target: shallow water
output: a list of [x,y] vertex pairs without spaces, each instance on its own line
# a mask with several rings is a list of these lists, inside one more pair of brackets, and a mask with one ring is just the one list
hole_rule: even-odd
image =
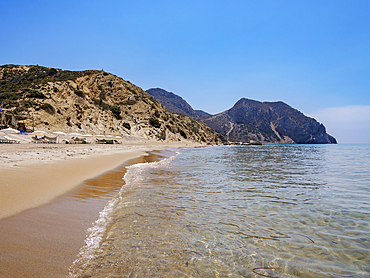
[[179,155],[159,162],[132,165],[125,175],[125,184],[118,195],[113,198],[101,213],[99,219],[89,231],[88,237],[79,257],[71,267],[70,277],[370,277],[370,145],[266,145],[262,146],[236,146],[181,150]]

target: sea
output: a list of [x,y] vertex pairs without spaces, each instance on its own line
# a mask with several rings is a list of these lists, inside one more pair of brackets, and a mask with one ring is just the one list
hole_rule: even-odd
[[331,144],[324,145],[216,146],[186,149],[166,149],[160,161],[131,165],[123,177],[125,183],[115,197],[110,200],[88,232],[85,244],[70,269],[69,277],[343,277],[370,277],[370,145]]

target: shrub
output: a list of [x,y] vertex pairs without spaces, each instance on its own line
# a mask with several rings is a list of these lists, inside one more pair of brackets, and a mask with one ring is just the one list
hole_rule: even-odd
[[48,69],[47,72],[47,76],[49,76],[57,74],[58,72],[56,69],[52,68],[50,69]]
[[67,125],[71,127],[72,127],[72,124],[70,120],[71,120],[71,117],[67,117],[66,121],[67,119]]
[[31,91],[28,95],[29,98],[34,98],[43,99],[47,98],[42,92],[35,90],[31,90]]
[[123,122],[122,125],[123,127],[129,130],[131,129],[130,124],[125,122]]
[[186,134],[183,130],[179,130],[180,135],[184,138],[187,139],[187,135]]
[[155,110],[154,116],[158,118],[160,117],[160,114],[158,110]]
[[36,72],[40,69],[36,66],[31,67],[28,71],[29,73]]
[[120,116],[121,112],[121,111],[119,107],[115,106],[109,106],[109,107],[113,114],[116,119],[122,119],[121,114]]
[[35,106],[36,106],[39,104],[33,101],[28,100],[24,102],[24,106],[25,108],[29,108]]
[[0,99],[16,100],[18,99],[18,95],[16,93],[12,92],[2,92],[4,93],[0,93]]
[[151,125],[156,128],[158,128],[162,125],[161,124],[158,119],[152,118],[150,118],[149,121],[150,125]]
[[82,98],[85,98],[85,96],[83,92],[84,91],[79,90],[75,90],[74,93],[78,96]]
[[47,103],[45,103],[43,104],[39,107],[45,111],[50,114],[54,114],[55,111],[53,106]]

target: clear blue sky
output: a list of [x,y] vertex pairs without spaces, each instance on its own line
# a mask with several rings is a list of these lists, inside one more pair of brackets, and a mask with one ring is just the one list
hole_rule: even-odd
[[370,1],[348,0],[293,0],[191,1],[91,1],[0,1],[1,26],[0,31],[0,64],[36,64],[70,70],[103,69],[135,84],[146,90],[157,86],[181,96],[196,109],[201,109],[213,114],[229,109],[242,97],[263,101],[282,101],[325,124],[329,133],[336,137],[340,143],[370,143]]

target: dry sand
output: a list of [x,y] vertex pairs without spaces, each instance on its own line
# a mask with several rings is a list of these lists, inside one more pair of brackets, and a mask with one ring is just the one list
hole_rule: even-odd
[[166,147],[196,147],[194,143],[168,144],[148,141],[146,142],[129,142],[117,145],[66,145],[22,144],[0,145],[0,277],[65,277],[68,273],[68,268],[76,257],[84,242],[86,231],[98,217],[100,212],[110,198],[114,196],[123,184],[122,178],[126,165],[159,159],[154,153],[148,155],[150,150],[160,150]]

